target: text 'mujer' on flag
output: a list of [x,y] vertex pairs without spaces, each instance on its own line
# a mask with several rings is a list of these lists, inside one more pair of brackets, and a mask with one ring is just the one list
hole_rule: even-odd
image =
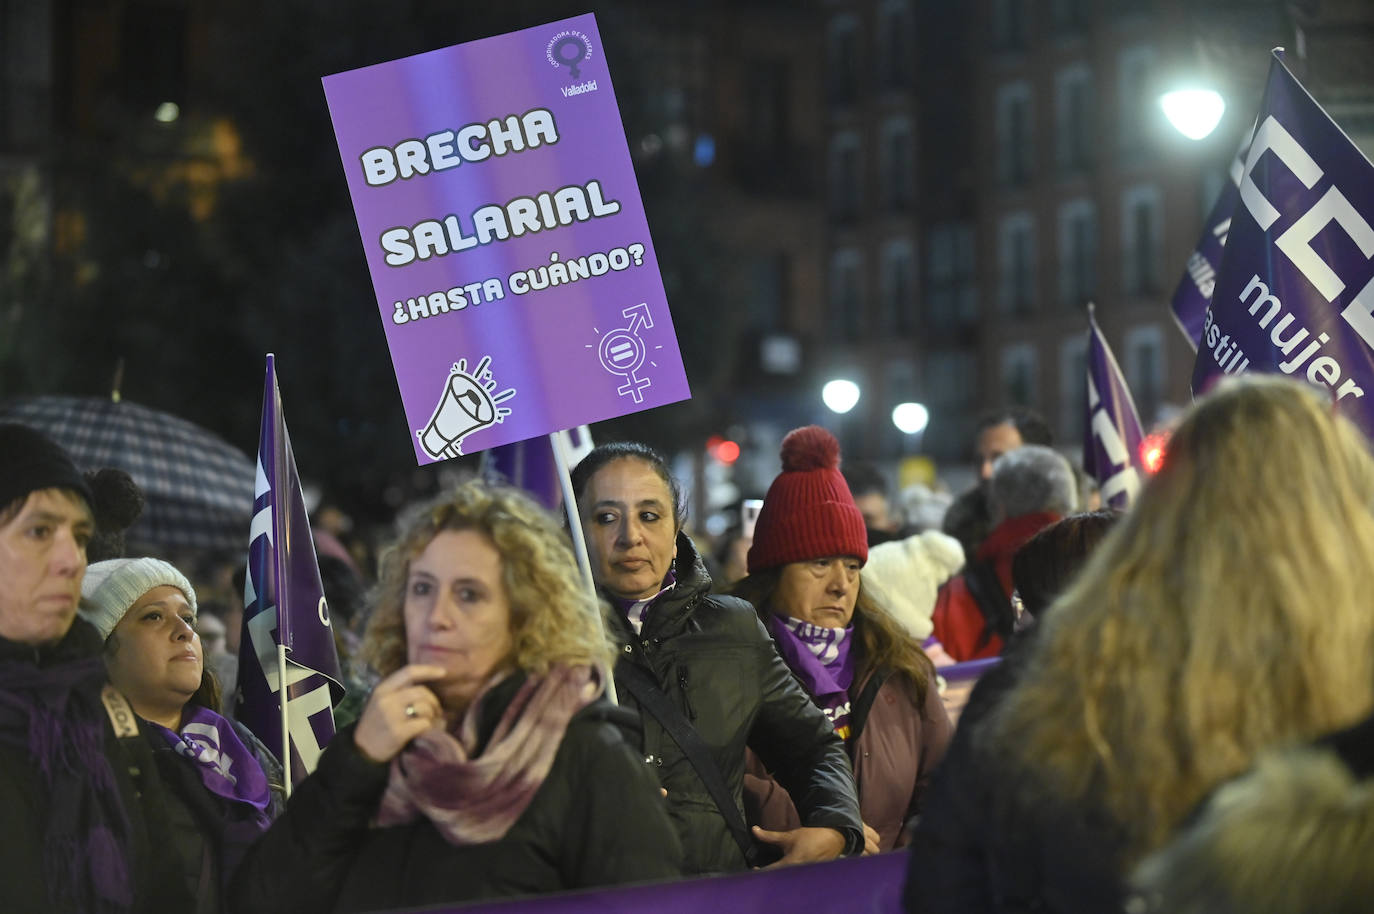
[[[298,783],[314,768],[325,745],[334,734],[333,706],[343,696],[342,678],[303,495],[281,405],[273,356],[268,354],[254,506],[245,579],[243,630],[240,648],[239,686],[236,716],[284,762],[291,784]],[[289,755],[282,750],[289,742]]]
[[1224,375],[1251,370],[1286,374],[1326,389],[1342,411],[1370,435],[1374,435],[1374,234],[1374,166],[1297,81],[1276,51],[1253,139],[1248,150],[1211,303],[1207,311],[1192,380],[1193,392],[1198,395]]

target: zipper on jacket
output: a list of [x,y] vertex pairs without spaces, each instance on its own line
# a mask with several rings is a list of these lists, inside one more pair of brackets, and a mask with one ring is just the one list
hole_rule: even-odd
[[689,720],[695,720],[697,716],[695,711],[690,701],[688,689],[688,680],[687,667],[681,664],[678,668],[678,683],[682,693],[685,710]]

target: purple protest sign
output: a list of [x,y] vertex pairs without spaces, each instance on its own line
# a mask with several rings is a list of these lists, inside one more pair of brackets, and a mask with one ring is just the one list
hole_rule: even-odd
[[1192,380],[1193,391],[1199,394],[1223,375],[1255,370],[1291,375],[1328,390],[1341,409],[1369,435],[1374,433],[1374,377],[1374,192],[1374,167],[1284,66],[1276,52],[1244,170]]
[[1207,218],[1203,233],[1188,260],[1184,272],[1171,301],[1171,309],[1176,322],[1195,350],[1199,347],[1203,334],[1207,306],[1210,302],[1233,211],[1238,198],[1238,187],[1244,168],[1245,156],[1250,144],[1252,132],[1247,134],[1231,163],[1228,182],[1224,185]]
[[1121,510],[1129,507],[1141,485],[1140,448],[1144,436],[1133,399],[1119,366],[1096,321],[1090,305],[1086,366],[1087,396],[1083,468],[1099,484],[1102,503]]
[[[255,495],[246,572],[236,715],[283,763],[295,784],[313,770],[324,746],[334,734],[333,699],[342,696],[342,678],[300,483],[282,409],[273,356],[268,354]],[[279,647],[285,647],[287,714],[281,710],[282,674]],[[292,752],[283,753],[283,717]]]
[[685,399],[690,394],[595,19],[586,15],[323,78],[325,91],[417,458],[422,464]]

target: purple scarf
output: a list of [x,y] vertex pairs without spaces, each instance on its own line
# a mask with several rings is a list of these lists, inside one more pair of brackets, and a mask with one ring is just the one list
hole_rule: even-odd
[[199,705],[189,705],[183,716],[180,734],[153,722],[148,723],[177,753],[194,764],[202,783],[209,792],[233,804],[243,804],[249,808],[248,817],[259,833],[265,831],[271,823],[267,811],[271,798],[267,776],[251,750],[241,741],[229,721],[217,713]]
[[523,813],[547,775],[571,717],[601,694],[605,685],[589,666],[559,666],[542,677],[528,676],[506,708],[480,755],[474,755],[480,740],[478,726],[485,697],[509,673],[498,673],[485,684],[451,734],[440,722],[413,741],[391,764],[389,781],[382,798],[376,820],[377,826],[404,824],[424,815],[449,842],[458,846],[499,841]]
[[640,634],[650,609],[655,602],[664,594],[672,590],[676,584],[675,569],[671,568],[663,580],[661,590],[653,596],[644,600],[630,601],[612,597],[612,602],[625,614],[635,633]]
[[0,660],[0,744],[26,749],[47,794],[47,819],[43,842],[44,879],[50,897],[61,906],[106,914],[128,911],[134,901],[128,853],[131,829],[105,748],[105,710],[99,696],[106,678],[105,665],[98,655],[42,666],[18,660]]
[[848,690],[853,681],[855,671],[851,660],[852,626],[841,629],[820,627],[791,617],[774,614],[768,617],[767,626],[772,634],[780,654],[830,721],[842,739],[849,739],[850,709]]

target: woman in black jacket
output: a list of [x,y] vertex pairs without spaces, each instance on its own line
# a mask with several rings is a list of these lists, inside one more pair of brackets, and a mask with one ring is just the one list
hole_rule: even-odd
[[[615,674],[620,700],[641,712],[644,756],[651,759],[683,841],[686,873],[740,871],[756,861],[754,840],[773,846],[784,864],[824,860],[863,850],[863,836],[853,778],[841,739],[780,658],[751,605],[736,598],[710,594],[711,580],[690,539],[680,531],[685,517],[680,490],[660,455],[640,443],[620,442],[597,446],[572,472],[572,483],[595,580],[613,607],[608,623],[621,648]],[[786,831],[745,830],[742,808],[742,789],[746,746],[754,750],[796,801],[802,827]],[[671,732],[676,725],[698,740],[695,761]],[[707,780],[717,780],[716,798]]]
[[123,694],[142,721],[157,770],[166,790],[166,808],[174,835],[173,850],[187,890],[196,898],[196,914],[212,914],[223,909],[224,888],[247,847],[264,832],[281,806],[283,778],[280,764],[246,726],[221,716],[219,686],[204,665],[203,649],[196,629],[198,605],[194,588],[176,567],[158,558],[117,558],[91,564],[83,582],[83,617],[96,627],[104,641],[103,654],[112,685]]
[[653,776],[621,737],[614,708],[601,698],[611,657],[593,598],[583,587],[565,537],[551,517],[520,493],[473,480],[403,518],[399,540],[382,558],[379,589],[363,648],[382,677],[356,723],[335,735],[314,773],[296,788],[286,811],[244,861],[233,888],[236,909],[255,912],[360,911],[439,904],[677,876],[680,848]]

